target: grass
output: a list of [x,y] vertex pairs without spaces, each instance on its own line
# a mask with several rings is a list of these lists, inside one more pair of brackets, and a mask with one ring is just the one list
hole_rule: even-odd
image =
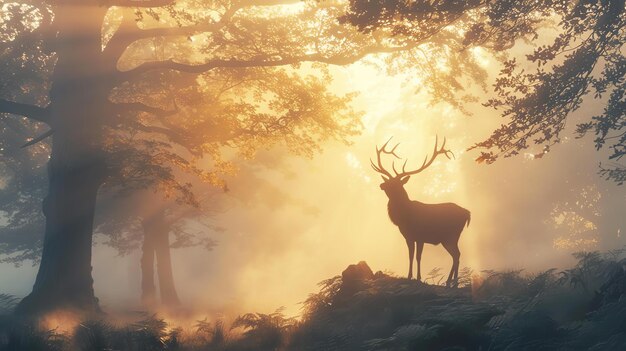
[[621,259],[621,250],[603,254],[595,252],[574,254],[578,262],[575,266],[559,272],[553,269],[535,274],[526,274],[522,271],[487,271],[475,273],[468,269],[461,271],[459,288],[451,289],[435,284],[441,282],[439,270],[433,270],[424,284],[378,273],[373,278],[359,282],[356,292],[353,283],[349,289],[339,275],[321,282],[319,291],[310,295],[303,304],[301,319],[287,318],[280,309],[271,314],[251,313],[241,315],[228,325],[221,319],[211,323],[206,319],[197,321],[193,327],[185,330],[172,326],[156,315],[144,315],[135,322],[119,325],[102,320],[84,321],[68,332],[46,329],[39,324],[17,319],[7,314],[16,301],[13,297],[0,294],[0,350],[69,350],[92,351],[117,350],[125,351],[172,350],[188,351],[203,350],[232,351],[257,350],[502,350],[626,350],[626,260]]

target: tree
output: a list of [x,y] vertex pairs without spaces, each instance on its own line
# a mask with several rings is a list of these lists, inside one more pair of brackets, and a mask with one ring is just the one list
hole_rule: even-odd
[[[133,1],[103,2],[88,3],[37,2],[35,7],[25,4],[5,5],[13,15],[6,22],[13,22],[29,13],[36,19],[23,21],[36,29],[23,31],[24,36],[30,36],[29,45],[52,50],[40,56],[53,57],[56,61],[48,79],[49,93],[40,95],[49,99],[47,107],[2,99],[0,110],[49,125],[52,131],[35,140],[52,135],[50,159],[48,167],[48,194],[44,202],[45,234],[40,268],[32,293],[19,304],[18,311],[29,314],[65,307],[72,307],[83,310],[97,310],[97,301],[93,292],[90,264],[94,213],[98,189],[107,181],[132,179],[133,184],[115,182],[118,186],[143,188],[158,185],[164,190],[177,193],[184,201],[194,202],[188,184],[177,181],[176,171],[200,175],[207,181],[214,181],[215,175],[194,166],[194,160],[219,155],[220,131],[210,128],[214,126],[234,128],[223,133],[262,133],[249,127],[264,128],[278,140],[284,131],[304,151],[327,137],[341,137],[351,134],[356,126],[355,117],[345,106],[345,99],[326,94],[320,79],[295,74],[288,69],[269,69],[298,61],[274,60],[267,52],[263,57],[251,58],[245,46],[240,48],[239,58],[231,51],[221,50],[227,59],[215,57],[205,64],[181,64],[170,61],[149,62],[125,71],[118,69],[120,59],[130,45],[147,37],[187,34],[188,26],[174,27],[172,31],[160,28],[140,28],[134,14],[127,11],[119,28],[103,46],[102,34],[109,26],[105,17],[113,5],[147,8],[150,14],[157,15],[150,7],[169,5],[168,10],[175,11],[169,1]],[[195,82],[192,87],[184,86],[187,90],[197,89],[201,82],[182,74],[166,77],[164,71],[217,72],[208,76],[208,80],[232,77],[231,82],[240,83],[239,92],[259,95],[257,104],[221,100],[213,105],[213,113],[201,116],[183,104],[188,101],[177,101],[180,111],[174,124],[172,111],[150,106],[139,99],[152,92],[142,77],[173,84]],[[211,18],[212,13],[188,19],[200,23],[193,30],[226,32],[225,23]],[[225,9],[214,3],[216,10],[225,14],[224,21],[254,4],[231,4]],[[11,35],[12,27],[6,25],[5,47],[16,51]],[[260,75],[289,84],[287,89],[277,90],[271,79],[264,80]],[[290,93],[288,102],[301,101],[291,106],[279,100]],[[36,45],[50,39],[54,35],[52,47]],[[246,70],[251,67],[268,67],[264,71]],[[214,168],[219,168],[219,158],[214,157]],[[250,81],[244,80],[252,76],[258,77]]]
[[[491,163],[501,156],[506,157],[516,155],[533,144],[542,145],[544,153],[561,141],[563,131],[573,112],[579,109],[584,101],[596,99],[604,103],[604,110],[596,116],[590,116],[576,126],[577,137],[593,132],[596,150],[607,146],[611,152],[609,159],[618,162],[626,153],[626,83],[626,58],[622,48],[626,40],[624,2],[620,0],[589,0],[575,1],[559,0],[523,1],[511,0],[493,1],[475,0],[463,1],[449,0],[432,2],[420,0],[407,2],[392,0],[375,3],[364,0],[350,0],[350,10],[341,19],[368,33],[384,33],[409,41],[420,41],[444,28],[456,28],[463,33],[463,39],[459,44],[461,49],[478,46],[489,49],[503,59],[503,68],[494,86],[495,97],[487,101],[486,105],[500,110],[507,121],[486,140],[476,144],[470,149],[486,149],[476,161]],[[521,64],[515,58],[508,59],[506,53],[522,39],[530,43],[551,40],[549,44],[537,46]],[[626,178],[626,167],[617,163],[609,167],[601,166],[600,173],[622,185]],[[555,21],[559,34],[553,39],[547,39],[538,31]]]
[[[141,297],[146,307],[152,307],[157,304],[157,292],[154,276],[158,277],[161,304],[174,307],[180,304],[173,277],[170,249],[198,246],[211,250],[216,244],[209,234],[224,230],[210,221],[210,217],[216,210],[215,201],[209,206],[194,207],[187,204],[180,204],[172,199],[164,199],[162,195],[147,191],[121,196],[110,191],[105,191],[98,201],[98,209],[94,224],[95,232],[105,239],[101,243],[117,250],[120,255],[125,255],[137,249],[141,249],[142,255],[140,262],[141,278]],[[41,197],[45,192],[45,172],[39,172],[39,178],[35,180],[16,176],[6,177],[6,185],[0,192],[1,201],[0,210],[7,214],[8,222],[0,228],[0,253],[4,256],[0,262],[13,264],[18,266],[29,260],[34,264],[39,263],[41,255],[44,219],[39,210]],[[202,196],[203,202],[213,198]],[[31,169],[25,175],[33,175]],[[34,187],[24,189],[27,184]],[[149,207],[144,203],[151,203]]]
[[109,206],[96,218],[96,233],[106,236],[104,244],[115,248],[120,255],[125,255],[137,249],[141,249],[142,254],[140,262],[141,278],[141,299],[144,305],[149,308],[157,305],[157,289],[154,278],[156,273],[161,304],[167,307],[177,307],[180,303],[174,281],[170,249],[201,246],[210,251],[217,243],[209,235],[224,230],[212,222],[211,218],[218,210],[219,200],[216,191],[204,191],[201,196],[196,191],[196,196],[200,202],[200,207],[177,203],[174,199],[168,199],[159,194],[148,191],[141,191],[122,198],[115,194],[111,194],[98,202],[106,201]]
[[[0,178],[0,213],[6,219],[0,239],[0,251],[8,255],[1,261],[18,264],[26,260],[39,261],[43,239],[44,218],[41,212],[41,202],[46,191],[46,163],[48,159],[49,145],[45,143],[40,143],[31,147],[21,148],[33,135],[43,135],[47,129],[45,125],[31,119],[1,114],[0,119]],[[42,110],[27,104],[9,103],[16,100],[27,101],[41,106],[46,103],[46,81],[53,64],[51,56],[45,54],[43,46],[38,45],[47,34],[43,32],[43,27],[50,25],[51,19],[46,12],[40,12],[36,6],[21,8],[15,3],[0,4],[3,15],[0,21],[0,74],[3,78],[0,82],[0,96],[8,100],[0,101],[0,110],[25,110],[36,115]],[[32,27],[32,22],[40,22],[40,27],[36,28]],[[15,16],[8,16],[4,14],[11,13]]]
[[7,156],[0,161],[2,172],[2,185],[0,189],[0,212],[6,221],[0,228],[0,253],[4,255],[0,261],[18,265],[27,260],[38,262],[40,257],[43,240],[44,217],[41,211],[41,200],[46,192],[45,179],[46,175],[44,159],[48,159],[44,148],[16,149],[10,146],[13,143],[20,143],[31,135],[33,130],[26,125],[14,120],[5,120],[6,124],[1,127],[2,141],[9,141],[9,146],[3,145],[3,156]]

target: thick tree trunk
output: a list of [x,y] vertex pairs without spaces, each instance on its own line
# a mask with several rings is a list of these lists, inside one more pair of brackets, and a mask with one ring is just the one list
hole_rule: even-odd
[[173,276],[169,240],[169,229],[158,232],[156,240],[156,248],[157,268],[161,301],[163,305],[172,307],[180,305],[180,302],[175,287]]
[[154,278],[155,250],[154,238],[153,237],[146,227],[146,222],[144,222],[144,236],[142,248],[141,267],[141,290],[142,288],[141,299],[143,304],[148,307],[153,307],[156,303],[156,288]]
[[31,294],[22,300],[15,311],[20,314],[37,315],[60,309],[73,309],[82,312],[99,312],[98,299],[94,296],[91,261],[93,222],[97,193],[106,176],[106,166],[102,150],[102,129],[108,92],[103,85],[105,74],[102,69],[101,54],[101,27],[107,9],[99,6],[68,5],[64,6],[54,6],[56,25],[59,31],[55,45],[58,58],[52,78],[52,86],[50,92],[51,125],[54,130],[51,155],[48,167],[49,181],[48,194],[43,203],[43,210],[46,220],[43,252],[36,280]]
[[[148,287],[143,282],[151,282],[154,290],[154,282],[153,278],[154,270],[152,264],[156,256],[157,272],[160,296],[162,304],[166,306],[173,307],[178,306],[180,303],[175,287],[173,276],[169,239],[169,235],[171,228],[171,224],[165,219],[165,210],[159,210],[154,214],[147,218],[143,222],[144,236],[144,250],[142,259],[142,296],[147,295],[149,291],[144,288]],[[148,253],[145,248],[151,248],[153,253]],[[148,259],[144,260],[147,254],[152,262],[148,263]]]
[[49,164],[49,192],[44,202],[43,210],[46,217],[46,222],[43,253],[39,269],[32,293],[22,300],[16,311],[23,314],[35,315],[58,309],[70,308],[88,312],[98,312],[98,305],[94,293],[91,272],[91,256],[93,221],[97,191],[101,183],[102,170],[98,160],[88,161],[82,164],[63,165],[57,157],[52,157]]

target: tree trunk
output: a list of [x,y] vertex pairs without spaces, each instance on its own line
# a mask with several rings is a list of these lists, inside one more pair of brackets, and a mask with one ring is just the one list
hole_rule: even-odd
[[156,290],[154,278],[155,248],[154,239],[149,230],[146,226],[146,222],[144,220],[144,238],[142,247],[141,268],[141,287],[142,291],[141,298],[143,304],[148,307],[154,306],[156,302]]
[[43,252],[38,274],[31,294],[24,298],[18,306],[17,312],[25,314],[41,314],[52,310],[69,308],[89,312],[98,312],[98,305],[94,293],[91,272],[91,256],[93,221],[97,191],[101,183],[98,160],[84,164],[62,165],[58,157],[52,157],[49,164],[49,191],[43,206],[46,221]]
[[157,268],[160,292],[161,302],[166,306],[174,307],[179,305],[180,303],[175,287],[173,276],[169,240],[169,230],[164,230],[159,232],[156,241],[156,248]]
[[48,165],[49,185],[48,194],[43,203],[43,210],[46,220],[43,251],[38,273],[31,293],[21,301],[16,310],[18,314],[37,315],[60,309],[71,309],[83,312],[99,312],[98,302],[93,289],[91,258],[93,223],[97,193],[106,176],[106,165],[102,150],[102,135],[108,91],[103,84],[106,80],[101,61],[101,27],[107,9],[99,6],[67,5],[53,6],[58,33],[55,47],[58,58],[52,77],[50,96],[51,126],[54,130],[50,160]]
[[[169,234],[171,230],[171,224],[165,219],[165,212],[163,209],[158,211],[143,221],[144,235],[144,249],[147,242],[153,251],[150,255],[152,262],[155,255],[156,257],[157,272],[160,296],[162,304],[166,306],[173,307],[178,306],[180,303],[175,287],[173,276],[169,239]],[[146,258],[146,266],[142,256],[142,282],[150,281],[153,283],[152,288],[154,288],[153,271],[153,266],[148,267]],[[146,290],[143,290],[142,295],[146,294]],[[144,250],[144,256],[148,253]],[[146,286],[142,283],[142,289]]]

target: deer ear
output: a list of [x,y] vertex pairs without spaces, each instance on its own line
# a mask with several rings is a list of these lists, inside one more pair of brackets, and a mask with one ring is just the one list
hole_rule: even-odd
[[408,176],[406,177],[402,179],[401,178],[401,183],[404,184],[406,184],[410,178],[410,176]]
[[382,175],[381,174],[381,178],[382,178],[384,182],[387,182],[389,179]]

